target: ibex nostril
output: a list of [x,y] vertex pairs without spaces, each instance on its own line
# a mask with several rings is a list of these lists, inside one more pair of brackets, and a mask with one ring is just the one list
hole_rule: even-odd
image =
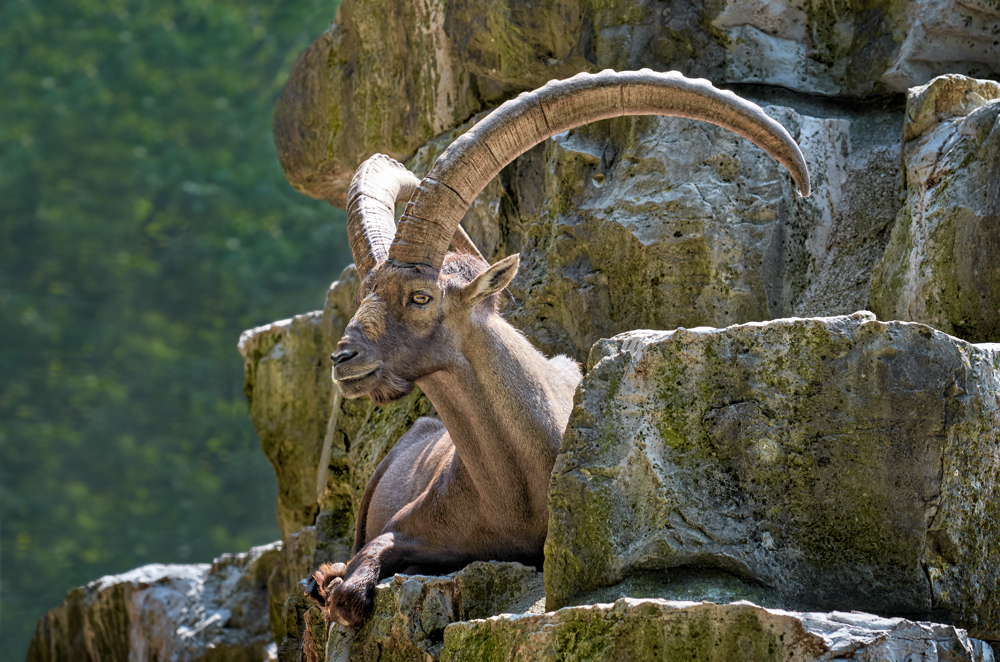
[[345,362],[357,356],[358,352],[353,350],[340,350],[342,351],[335,352],[330,356],[335,366]]

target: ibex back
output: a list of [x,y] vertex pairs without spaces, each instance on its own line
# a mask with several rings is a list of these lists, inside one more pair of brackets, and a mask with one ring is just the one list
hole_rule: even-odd
[[[333,354],[334,378],[347,398],[367,395],[380,404],[405,396],[417,383],[436,408],[440,419],[420,418],[382,461],[366,488],[358,514],[353,556],[347,564],[324,565],[313,575],[330,619],[347,626],[358,626],[372,610],[376,582],[397,572],[448,572],[474,560],[513,560],[540,566],[548,521],[547,494],[551,471],[581,377],[579,366],[567,357],[546,358],[498,314],[498,297],[515,275],[520,261],[516,254],[489,266],[459,225],[466,210],[490,180],[518,155],[554,134],[596,120],[625,115],[650,114],[680,116],[712,122],[748,138],[788,168],[802,195],[809,195],[808,173],[800,150],[785,130],[755,105],[704,81],[645,70],[637,72],[586,74],[555,82],[505,103],[450,146],[422,181],[387,156],[375,155],[357,170],[348,197],[348,229],[352,252],[362,280],[357,311]],[[397,231],[392,212],[396,199],[410,199]]]

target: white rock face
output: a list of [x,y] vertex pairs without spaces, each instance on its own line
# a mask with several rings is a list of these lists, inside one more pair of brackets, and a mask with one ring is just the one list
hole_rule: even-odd
[[950,74],[909,92],[903,137],[906,201],[897,218],[885,253],[872,274],[871,301],[873,310],[884,318],[919,321],[974,342],[1000,342],[1000,83]]
[[960,74],[975,78],[987,78],[1000,72],[1000,5],[989,0],[924,0],[908,3],[904,14],[905,36],[897,57],[881,79],[896,92],[904,92],[912,87],[924,85],[934,78],[947,74]]
[[85,659],[107,661],[157,660],[173,662],[266,660],[276,653],[269,628],[267,580],[281,553],[281,543],[251,549],[245,554],[225,555],[211,564],[183,565],[147,565],[120,575],[108,576],[69,592],[62,605],[52,610],[39,621],[28,655],[32,662]]
[[841,3],[819,3],[806,0],[730,0],[711,23],[729,38],[721,78],[729,82],[760,83],[808,93],[832,95],[846,94],[863,96],[879,90],[876,85],[900,93],[948,72],[983,78],[1000,73],[999,8],[987,0],[921,0],[903,3],[877,3],[860,10]]

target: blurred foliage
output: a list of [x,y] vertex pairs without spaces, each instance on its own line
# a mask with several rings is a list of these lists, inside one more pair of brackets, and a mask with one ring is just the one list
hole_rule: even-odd
[[4,659],[23,659],[36,620],[73,586],[151,562],[208,562],[221,553],[240,551],[278,538],[274,516],[275,480],[247,418],[240,360],[235,345],[241,330],[322,306],[327,285],[350,260],[342,213],[291,191],[281,173],[270,137],[271,107],[296,56],[333,18],[337,0],[287,0],[265,3],[224,0],[3,0],[0,9],[0,251],[0,645]]

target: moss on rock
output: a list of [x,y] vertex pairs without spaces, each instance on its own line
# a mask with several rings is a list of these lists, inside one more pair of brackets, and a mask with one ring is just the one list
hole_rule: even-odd
[[[766,585],[783,604],[818,608],[863,609],[884,613],[936,614],[993,636],[1000,631],[997,606],[985,593],[998,579],[991,494],[998,488],[995,429],[1000,423],[996,400],[987,396],[997,378],[996,353],[987,347],[977,348],[920,325],[876,322],[870,312],[847,317],[769,322],[714,329],[626,333],[595,348],[597,361],[583,381],[552,478],[546,561],[547,605],[555,608],[594,588],[614,584],[636,571],[709,568],[735,575],[749,586]],[[963,547],[963,554],[929,552]],[[606,430],[614,430],[618,443],[606,441]],[[943,477],[950,460],[960,465]]]
[[775,661],[785,659],[810,659],[823,649],[822,638],[808,633],[793,616],[780,617],[749,603],[719,606],[709,604],[671,603],[659,600],[636,600],[625,598],[612,604],[574,607],[538,616],[526,616],[515,620],[502,617],[451,625],[446,630],[441,660],[503,661],[549,659],[592,661],[625,659],[639,661],[682,660],[729,661],[734,660]]

